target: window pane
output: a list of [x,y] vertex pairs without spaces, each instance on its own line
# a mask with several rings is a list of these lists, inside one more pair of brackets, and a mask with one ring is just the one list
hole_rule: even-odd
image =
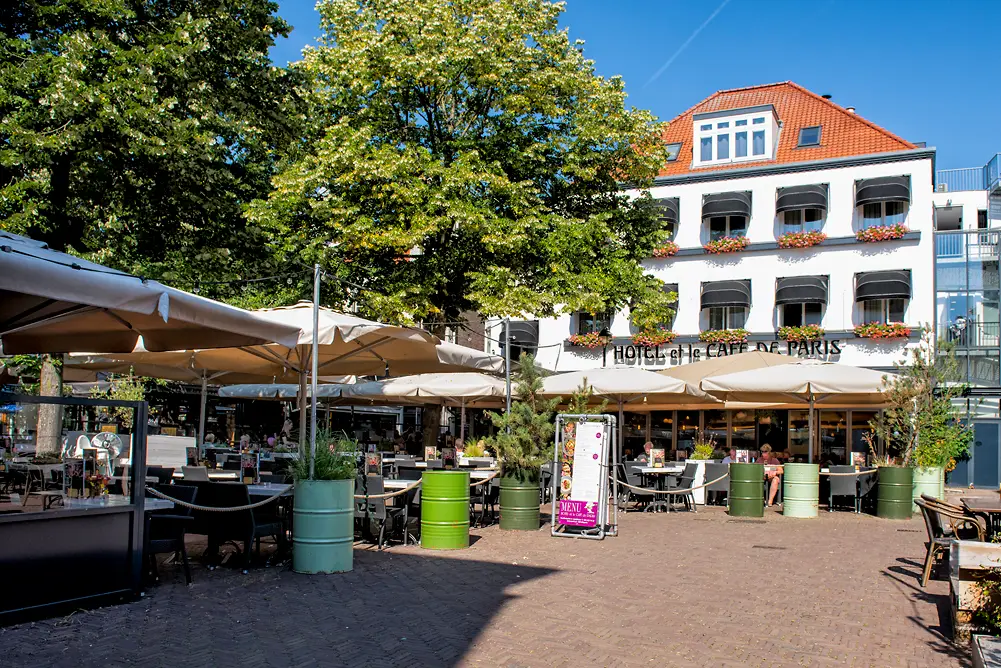
[[809,424],[808,411],[804,410],[801,411],[789,410],[789,430],[790,450],[793,456],[805,462],[808,456],[809,432]]
[[667,161],[669,162],[678,160],[677,159],[681,149],[682,143],[672,143],[666,145],[667,154]]
[[[694,450],[694,442],[700,429],[700,413],[697,409],[693,411],[678,411],[677,416],[678,423],[677,432],[677,449]],[[725,447],[725,440],[723,444]]]
[[744,119],[743,120],[739,120],[735,121],[735,126],[739,127],[742,126],[747,126],[747,121],[748,120]]
[[747,131],[743,132],[739,132],[735,134],[735,151],[734,156],[738,158],[747,156]]
[[672,222],[668,222],[665,226],[665,230],[667,231],[669,240],[674,241],[676,234],[676,223]]
[[782,326],[800,326],[803,324],[802,319],[802,304],[786,304],[782,306]]
[[863,301],[863,323],[866,324],[875,322],[878,323],[883,323],[884,300]]
[[[738,410],[736,411],[731,411],[731,447],[737,449],[756,450],[758,447],[756,433],[756,416],[754,410]],[[776,452],[782,450],[781,445],[777,444],[773,447]]]
[[725,236],[727,232],[726,217],[714,217],[710,219],[710,239],[715,240]]
[[800,231],[802,220],[802,210],[790,210],[784,212],[784,223],[787,232]]
[[863,205],[863,229],[867,229],[870,227],[882,225],[882,207],[881,203],[872,203]]
[[[669,453],[672,453],[674,449],[673,444],[674,411],[652,411],[650,414],[651,418],[650,431],[650,440],[654,443],[654,447],[663,448]],[[671,460],[673,456],[668,455]]]
[[720,122],[716,125],[718,129],[722,129],[729,128],[729,122]]
[[711,436],[715,438],[716,447],[724,449],[727,447],[728,428],[727,425],[727,412],[722,410],[708,410],[704,412],[704,436]]
[[906,300],[902,299],[888,299],[888,322],[904,322],[904,314],[906,306]]
[[765,135],[764,131],[755,131],[753,134],[753,155],[765,155]]
[[709,309],[709,330],[725,329],[725,309],[721,307],[714,307]]
[[806,222],[811,222],[818,221],[822,220],[823,216],[823,210],[814,208],[804,209],[804,218]]
[[700,130],[703,131],[708,131],[712,129],[712,124],[704,124],[700,126]]
[[701,150],[700,153],[700,160],[704,162],[712,160],[712,137],[703,137],[700,141]]
[[764,117],[753,118],[753,124],[762,124],[766,121]]
[[890,225],[895,224],[902,224],[904,221],[904,211],[905,207],[903,202],[885,202],[886,224]]
[[729,236],[740,237],[745,236],[746,232],[747,222],[746,217],[742,216],[729,216]]
[[799,145],[802,146],[818,145],[820,141],[820,126],[815,127],[810,127],[801,129],[799,137]]
[[823,304],[808,303],[803,305],[804,315],[803,319],[805,324],[810,325],[820,325],[822,320]]
[[717,160],[729,159],[729,134],[721,134],[717,136]]
[[728,313],[728,319],[727,328],[742,328],[746,323],[747,313],[747,309],[740,307],[727,307]]

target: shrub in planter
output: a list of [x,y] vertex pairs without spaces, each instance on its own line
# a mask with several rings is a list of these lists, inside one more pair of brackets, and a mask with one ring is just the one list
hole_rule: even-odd
[[780,327],[778,331],[779,338],[788,341],[798,341],[796,342],[819,340],[824,336],[825,330],[817,325],[805,325],[801,326],[790,326]]
[[750,243],[748,237],[724,237],[709,242],[702,247],[710,254],[719,254],[743,251]]
[[898,223],[899,224],[872,227],[862,230],[856,231],[856,240],[868,243],[900,239],[904,237],[909,231],[908,227]]
[[700,341],[711,343],[741,343],[746,341],[749,334],[748,330],[741,328],[735,329],[713,330],[701,331],[699,337]]
[[678,336],[675,332],[665,329],[658,329],[640,332],[632,336],[632,342],[634,345],[651,347],[670,343]]
[[790,232],[782,235],[777,239],[779,247],[784,249],[793,248],[806,248],[817,245],[827,239],[827,235],[819,231],[810,231],[806,232]]
[[854,330],[855,335],[860,338],[881,339],[887,339],[908,338],[911,333],[911,327],[901,323],[888,323],[886,324],[873,322],[857,326]]
[[597,331],[584,334],[575,334],[568,337],[567,341],[572,345],[593,349],[602,347],[606,345],[611,341],[611,337],[603,337]]
[[651,255],[655,258],[665,258],[673,256],[679,251],[679,247],[676,243],[668,241],[654,248]]

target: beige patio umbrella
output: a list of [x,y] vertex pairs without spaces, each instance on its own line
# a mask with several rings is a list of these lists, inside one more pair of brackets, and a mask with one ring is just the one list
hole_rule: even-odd
[[843,364],[806,359],[793,362],[775,369],[764,370],[756,369],[721,375],[704,379],[701,384],[702,389],[724,400],[750,401],[777,404],[788,403],[799,404],[809,402],[809,416],[810,447],[808,451],[808,461],[812,462],[814,435],[814,408],[818,405],[829,407],[880,406],[885,404],[885,390],[893,374]]
[[86,351],[121,353],[132,351],[142,335],[146,350],[161,351],[187,347],[218,347],[252,345],[275,342],[294,346],[300,335],[299,326],[261,317],[257,314],[188,293],[49,249],[47,244],[0,230],[0,346],[4,354]]
[[748,352],[709,358],[697,362],[681,365],[658,371],[657,373],[681,379],[699,388],[703,379],[719,375],[764,368],[796,362],[799,358],[762,351],[748,351]]

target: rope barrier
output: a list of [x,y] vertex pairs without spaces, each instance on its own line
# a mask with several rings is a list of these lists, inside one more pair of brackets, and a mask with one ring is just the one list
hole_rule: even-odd
[[292,490],[293,486],[289,484],[288,488],[279,491],[275,494],[262,501],[246,505],[233,507],[217,507],[203,506],[186,502],[169,496],[159,491],[148,486],[145,487],[146,491],[162,499],[170,501],[179,506],[196,510],[210,512],[232,512],[250,510],[270,503],[279,497]]
[[363,499],[367,500],[372,499],[383,499],[390,498],[401,495],[413,489],[421,484],[422,480],[417,480],[411,485],[403,489],[397,491],[375,495],[354,495],[353,499]]
[[696,490],[702,489],[723,480],[729,476],[729,472],[712,481],[708,482],[701,485],[689,488],[669,490],[659,490],[648,488],[632,486],[618,479],[614,476],[610,476],[610,479],[617,484],[627,488],[639,491],[657,494],[678,495],[683,495],[688,494]]
[[499,475],[499,472],[495,472],[486,478],[476,482],[470,484],[470,487],[474,487],[485,483],[495,478]]
[[877,469],[872,469],[874,470],[856,472],[834,473],[821,471],[819,475],[834,476],[858,476],[872,474],[877,473]]

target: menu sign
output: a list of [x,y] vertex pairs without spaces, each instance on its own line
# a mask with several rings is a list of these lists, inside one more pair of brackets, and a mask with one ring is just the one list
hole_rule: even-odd
[[664,448],[652,448],[650,452],[650,462],[652,467],[659,468],[664,467],[666,451]]
[[443,465],[443,469],[448,470],[456,469],[456,448],[451,446],[442,447],[441,454],[442,463]]
[[566,526],[587,527],[594,527],[598,525],[598,512],[601,490],[603,463],[601,457],[605,435],[605,424],[600,422],[581,422],[576,424],[570,423],[564,435],[561,460],[561,473],[558,521]]

